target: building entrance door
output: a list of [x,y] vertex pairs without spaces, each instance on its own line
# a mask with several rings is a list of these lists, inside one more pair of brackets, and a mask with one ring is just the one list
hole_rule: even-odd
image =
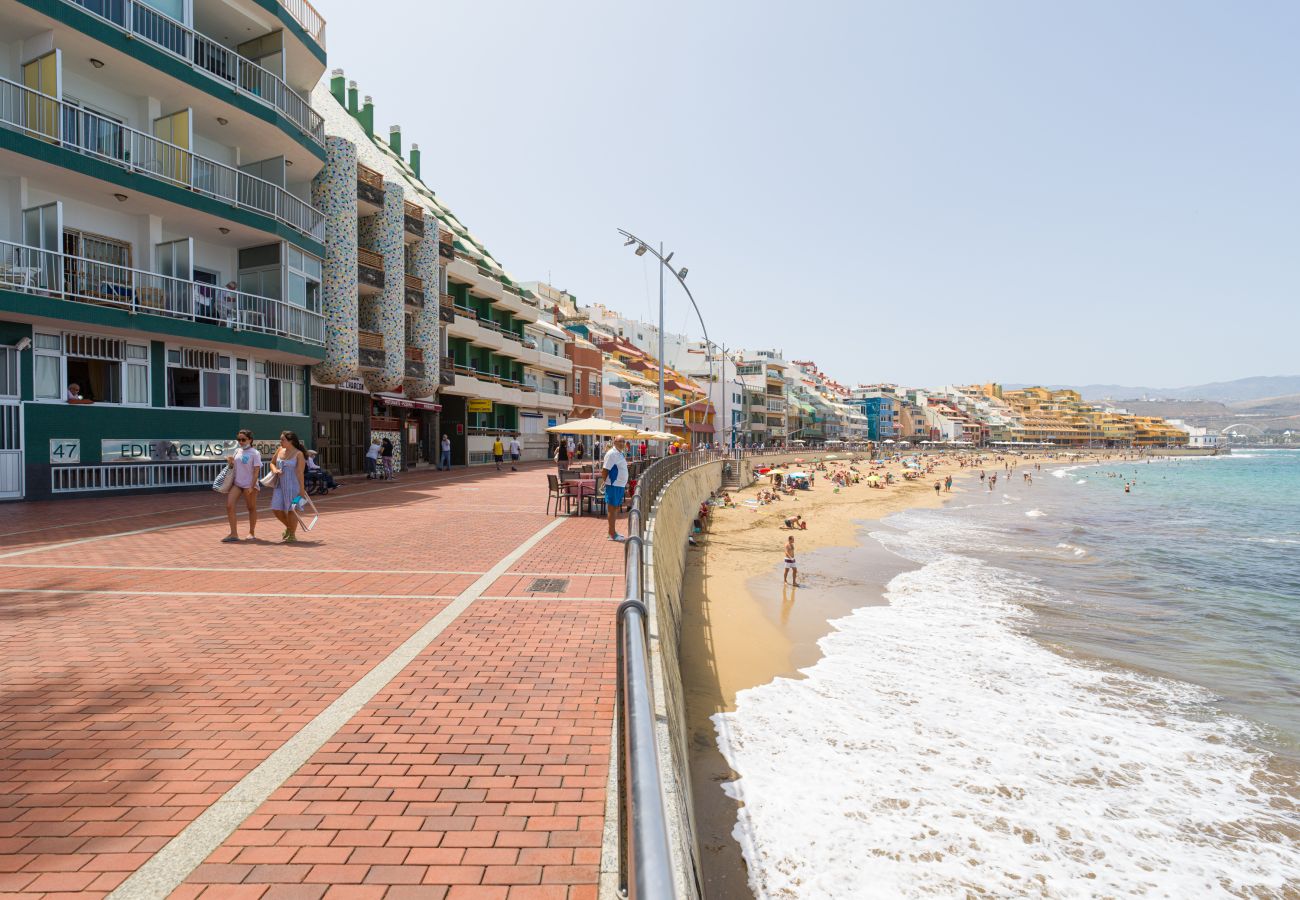
[[322,388],[313,388],[313,420],[316,427],[316,447],[321,465],[336,475],[351,475],[362,471],[362,460],[369,443],[369,395],[351,391]]
[[18,350],[3,346],[0,350],[0,500],[22,499],[23,495],[22,410],[20,403],[18,377]]

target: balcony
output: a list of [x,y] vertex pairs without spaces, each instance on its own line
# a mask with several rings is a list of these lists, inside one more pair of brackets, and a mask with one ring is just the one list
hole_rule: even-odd
[[[323,119],[304,98],[287,85],[281,78],[228,48],[137,0],[63,0],[135,39],[141,39],[159,50],[184,62],[195,70],[213,78],[221,89],[230,90],[276,110],[319,147],[324,145]],[[324,24],[316,14],[322,36]],[[305,5],[305,0],[296,0],[296,5]]]
[[409,243],[423,239],[425,232],[424,213],[421,207],[408,201],[404,201],[403,218],[405,241]]
[[441,294],[439,300],[439,322],[446,324],[454,322],[456,311],[456,307],[452,295],[448,294]]
[[424,286],[422,278],[407,274],[404,278],[404,301],[406,306],[416,310],[423,310],[425,303]]
[[385,277],[384,258],[380,254],[365,248],[358,248],[358,282],[361,294],[375,294],[381,292],[385,285]]
[[111,120],[0,77],[0,125],[71,151],[122,166],[125,170],[270,217],[315,240],[323,240],[323,214],[282,187]]
[[384,205],[385,191],[383,178],[380,173],[359,163],[357,167],[357,192],[359,211],[359,215],[372,215],[381,211]]
[[326,49],[325,34],[325,21],[316,9],[306,0],[280,0],[280,4],[303,29],[306,34],[322,49]]
[[456,260],[456,252],[454,247],[452,234],[448,231],[443,230],[439,232],[439,243],[438,250],[440,259],[445,264]]
[[278,300],[61,253],[0,241],[0,289],[118,309],[134,314],[156,316],[227,327],[235,331],[249,331],[276,335],[319,347],[324,345],[322,315]]
[[426,375],[426,370],[423,350],[415,347],[405,347],[405,364],[404,373],[407,378],[422,378]]
[[439,381],[440,385],[445,386],[453,385],[455,382],[456,369],[453,357],[442,357],[439,372]]
[[381,370],[385,368],[386,362],[386,355],[383,335],[377,332],[358,330],[359,368],[371,370]]

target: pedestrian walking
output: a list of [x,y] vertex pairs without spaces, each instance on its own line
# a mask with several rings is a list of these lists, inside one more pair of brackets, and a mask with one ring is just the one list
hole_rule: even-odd
[[283,431],[280,437],[280,445],[271,463],[271,470],[276,476],[271,507],[274,515],[286,527],[281,539],[285,543],[296,543],[297,518],[295,511],[305,492],[303,477],[305,466],[306,450],[298,436],[293,431]]
[[500,471],[504,456],[505,450],[501,439],[501,435],[497,434],[494,439],[492,450],[496,470]]
[[511,471],[518,471],[517,464],[521,460],[522,449],[518,433],[513,435],[509,444],[509,451],[511,462]]
[[255,532],[257,524],[257,495],[260,487],[258,480],[262,464],[260,453],[253,445],[253,432],[244,428],[237,433],[237,451],[225,459],[233,471],[234,485],[225,497],[230,533],[221,542],[232,543],[240,541],[237,528],[236,505],[240,497],[246,504],[249,523],[248,541],[256,540]]
[[566,440],[562,439],[557,442],[557,446],[553,458],[557,465],[557,473],[561,474],[568,468],[570,457],[569,444]]
[[385,480],[395,480],[394,459],[394,444],[390,438],[384,437],[382,441],[381,450],[381,456],[383,467],[383,473]]
[[607,510],[608,540],[624,541],[625,537],[617,532],[616,523],[618,513],[621,509],[628,480],[628,464],[622,451],[623,438],[615,438],[611,447],[604,457],[602,467],[605,473],[604,498]]
[[447,435],[444,433],[441,438],[440,449],[440,457],[438,469],[450,471],[451,467],[451,443]]

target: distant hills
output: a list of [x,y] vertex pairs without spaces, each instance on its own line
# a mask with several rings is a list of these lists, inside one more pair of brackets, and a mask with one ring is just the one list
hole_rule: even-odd
[[[1232,405],[1243,404],[1250,401],[1287,400],[1293,403],[1295,398],[1287,395],[1300,395],[1300,375],[1288,376],[1254,376],[1230,381],[1175,388],[1164,388],[1110,384],[1068,385],[1055,384],[1046,386],[1055,389],[1070,389],[1078,391],[1085,400],[1122,400],[1145,399],[1153,400],[1214,401]],[[1023,384],[1006,384],[1005,388],[1014,389],[1032,386]]]

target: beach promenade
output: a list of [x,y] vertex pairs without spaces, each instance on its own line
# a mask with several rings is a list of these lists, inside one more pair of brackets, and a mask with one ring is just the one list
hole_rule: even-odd
[[605,540],[603,520],[545,515],[546,467],[534,465],[515,473],[482,470],[409,474],[396,483],[355,483],[320,501],[321,523],[295,545],[279,544],[280,527],[264,508],[257,543],[226,544],[223,498],[207,493],[7,505],[0,528],[0,895],[251,898],[595,898],[598,879],[614,704],[614,613],[622,593],[623,546]]

